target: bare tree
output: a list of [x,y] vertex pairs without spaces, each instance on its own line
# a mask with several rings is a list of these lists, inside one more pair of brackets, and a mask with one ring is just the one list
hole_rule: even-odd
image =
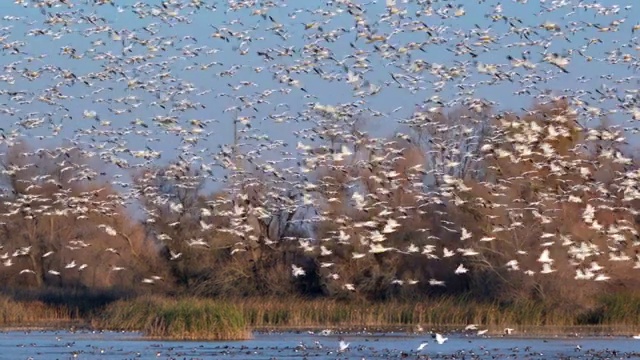
[[426,167],[430,175],[425,180],[427,185],[436,188],[443,184],[442,176],[447,175],[463,179],[469,178],[476,179],[481,179],[483,175],[478,155],[479,150],[485,139],[490,133],[490,127],[492,119],[492,111],[490,107],[477,105],[466,108],[459,108],[446,113],[442,109],[434,112],[423,110],[415,112],[411,118],[404,122],[410,129],[412,133],[412,142],[421,147],[425,153]]
[[[76,148],[32,151],[23,143],[10,148],[0,162],[3,171],[2,180],[7,188],[1,212],[6,219],[4,226],[6,237],[5,247],[14,249],[12,255],[7,257],[6,266],[15,260],[15,265],[5,268],[15,274],[14,278],[24,284],[33,284],[38,287],[50,285],[58,286],[95,285],[85,274],[89,272],[107,272],[109,267],[100,268],[106,248],[113,245],[111,237],[101,230],[101,226],[111,222],[113,231],[118,231],[128,238],[131,244],[136,241],[130,238],[126,229],[133,226],[130,222],[124,221],[126,217],[121,198],[108,184],[100,182],[98,172],[85,164],[80,150]],[[123,257],[127,267],[132,266],[127,252]],[[100,254],[99,261],[91,261],[93,254]]]

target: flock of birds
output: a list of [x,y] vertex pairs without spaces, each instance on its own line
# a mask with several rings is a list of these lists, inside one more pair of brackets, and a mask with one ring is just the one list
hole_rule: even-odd
[[[638,215],[633,203],[640,199],[639,174],[632,159],[622,152],[627,135],[639,132],[640,108],[638,89],[640,16],[636,4],[620,5],[594,1],[548,0],[530,4],[526,0],[463,2],[428,0],[335,0],[293,3],[282,0],[171,0],[126,2],[114,0],[15,0],[0,21],[2,71],[0,144],[9,152],[23,141],[40,148],[18,150],[18,158],[3,160],[2,176],[22,182],[4,193],[2,218],[60,216],[88,220],[93,213],[107,215],[145,200],[174,214],[196,213],[203,236],[178,240],[165,233],[155,233],[156,239],[169,247],[170,261],[182,261],[177,241],[195,248],[211,248],[209,232],[224,232],[238,239],[231,254],[240,254],[258,242],[296,241],[304,252],[318,254],[324,272],[348,290],[357,291],[357,285],[341,279],[334,257],[336,247],[357,245],[347,261],[356,261],[382,253],[419,255],[435,261],[448,258],[456,261],[455,274],[464,275],[486,252],[508,247],[515,249],[503,267],[528,274],[552,274],[567,256],[577,279],[609,281],[608,264],[627,263],[640,270],[640,234],[627,215]],[[459,246],[448,248],[433,229],[411,229],[425,234],[425,241],[394,246],[387,240],[412,219],[437,206],[488,209],[493,226],[482,233],[443,219],[439,227],[459,238]],[[156,185],[160,177],[184,189],[223,185],[233,197],[210,200],[203,208],[189,209]],[[607,241],[604,245],[570,236],[546,226],[564,204],[579,207],[585,226]],[[509,184],[524,180],[562,182],[561,190],[538,190],[532,203],[501,203]],[[491,110],[520,101],[520,96],[551,107],[566,101],[567,106],[538,122],[526,117],[544,113],[535,109],[511,117],[490,115]],[[1,258],[5,267],[12,267],[21,256],[51,257],[59,250],[5,243]],[[496,173],[507,174],[511,166],[528,166],[529,171],[469,185],[466,173],[489,158]],[[103,179],[120,189],[119,194],[95,200],[102,189],[71,193],[70,183]],[[539,252],[531,253],[503,240],[531,228],[541,229]],[[596,146],[596,160],[582,157],[583,145],[561,154],[556,144],[578,132]],[[65,271],[81,271],[92,265],[68,258],[61,268],[45,269],[52,276],[63,276]],[[285,218],[283,229],[258,236],[252,218],[268,223]],[[594,177],[599,167],[613,163],[619,170],[607,184]],[[325,222],[336,224],[339,229],[326,238],[315,238],[315,225]],[[47,173],[29,159],[43,158],[59,167],[57,174]],[[142,206],[146,224],[162,221],[156,208]],[[90,239],[72,239],[66,248],[79,252],[91,245]],[[398,192],[414,198],[414,206],[393,205]],[[124,234],[107,223],[97,229],[116,239]],[[424,149],[419,161],[410,160],[407,144]],[[148,171],[134,182],[132,173],[165,164],[165,171]],[[54,201],[45,200],[39,190],[55,186]],[[212,217],[228,218],[229,227],[214,228]],[[306,275],[303,264],[291,265],[294,277]],[[606,224],[598,216],[604,213],[622,214]],[[479,186],[489,193],[489,197],[469,197]],[[417,279],[397,278],[393,284],[414,285]],[[151,285],[162,277],[150,275],[141,281]],[[104,163],[104,172],[90,167],[91,161]],[[618,125],[596,127],[605,117]],[[446,286],[446,282],[432,277],[430,286]],[[113,264],[110,271],[126,271],[126,265]],[[25,267],[19,274],[35,274],[39,269]],[[351,209],[337,215],[331,210],[337,206]],[[522,265],[525,257],[533,257],[535,266]],[[461,108],[458,118],[443,115]]]
[[[534,359],[547,358],[570,359],[605,359],[634,358],[639,355],[633,343],[620,339],[553,339],[549,340],[506,337],[495,338],[468,333],[452,334],[452,343],[447,342],[447,338],[439,334],[432,335],[438,345],[432,348],[427,347],[427,341],[413,348],[420,336],[364,332],[349,334],[349,342],[339,336],[337,347],[333,345],[335,334],[313,333],[258,333],[255,339],[241,342],[217,343],[176,341],[169,343],[141,341],[134,334],[100,331],[78,331],[70,332],[28,331],[4,333],[0,335],[0,348],[8,355],[33,359],[44,356],[80,359],[120,358],[125,359],[225,359],[230,357],[248,359],[269,359],[274,360],[291,357],[305,359],[451,359],[488,359],[511,358]],[[24,335],[28,335],[29,343],[24,342]]]

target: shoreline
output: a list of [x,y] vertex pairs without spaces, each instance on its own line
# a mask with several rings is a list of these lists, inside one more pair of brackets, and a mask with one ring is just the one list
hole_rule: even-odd
[[[432,333],[438,332],[451,335],[458,335],[469,340],[494,338],[556,340],[568,339],[609,338],[628,338],[638,334],[629,331],[627,326],[621,325],[564,327],[560,326],[523,326],[510,335],[506,335],[500,331],[490,330],[485,334],[477,336],[476,331],[465,331],[463,326],[450,325],[424,326],[422,331],[416,331],[414,326],[401,326],[397,325],[381,326],[320,326],[306,326],[258,327],[249,329],[249,333],[261,335],[294,333],[299,334],[305,333],[328,338],[344,336],[375,337],[431,337]],[[58,321],[21,325],[17,324],[13,325],[0,326],[0,333],[17,332],[55,332],[59,331],[80,332],[84,331],[93,332],[99,332],[108,331],[113,332],[140,333],[140,339],[166,341],[244,341],[242,340],[218,340],[184,339],[168,337],[146,336],[141,331],[129,330],[103,329],[92,326],[88,321]],[[327,334],[322,334],[327,330],[331,331]],[[486,327],[479,326],[479,330]]]
[[47,321],[24,324],[9,324],[0,326],[0,333],[6,332],[19,331],[29,332],[38,331],[74,331],[83,330],[96,331],[99,329],[94,329],[87,321],[83,320],[62,320],[60,321]]
[[[311,332],[316,335],[329,337],[347,335],[378,336],[382,337],[429,336],[436,332],[459,335],[469,339],[480,338],[508,338],[515,339],[519,338],[526,339],[560,339],[583,338],[621,338],[630,337],[638,334],[630,331],[626,325],[606,326],[587,326],[573,327],[551,326],[523,326],[510,335],[506,335],[501,331],[493,329],[482,335],[477,335],[475,331],[465,331],[463,326],[450,325],[430,326],[424,326],[422,331],[415,331],[412,327],[392,326],[367,326],[355,327],[351,326],[317,327],[281,327],[263,327],[252,329],[253,333],[263,334],[292,332],[293,333]],[[319,334],[324,330],[331,330],[331,334],[325,335]],[[478,329],[486,329],[486,327],[479,326]]]

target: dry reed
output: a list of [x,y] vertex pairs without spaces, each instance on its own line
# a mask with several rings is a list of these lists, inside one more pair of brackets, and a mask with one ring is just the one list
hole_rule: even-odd
[[6,296],[0,296],[0,326],[6,327],[17,326],[49,327],[55,324],[67,323],[73,321],[71,312],[66,308],[62,306],[52,306],[39,301],[16,301]]

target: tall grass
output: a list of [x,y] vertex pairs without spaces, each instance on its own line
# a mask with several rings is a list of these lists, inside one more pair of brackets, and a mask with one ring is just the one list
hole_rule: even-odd
[[73,321],[72,315],[68,309],[62,306],[52,306],[39,301],[16,301],[9,297],[0,295],[0,326],[8,327],[17,326],[48,327]]
[[392,301],[386,302],[315,300],[296,298],[260,298],[236,299],[175,298],[155,296],[142,296],[122,299],[105,304],[96,303],[93,310],[78,311],[76,298],[70,305],[29,300],[17,301],[8,296],[0,295],[0,327],[20,326],[47,327],[75,320],[86,320],[95,328],[134,331],[140,331],[150,337],[197,340],[238,340],[250,338],[250,329],[271,328],[281,329],[320,328],[383,328],[395,327],[410,328],[420,325],[425,329],[460,329],[471,323],[477,324],[495,333],[500,332],[506,327],[514,328],[521,333],[554,334],[581,332],[597,334],[610,333],[628,334],[640,332],[640,292],[605,294],[598,297],[589,308],[568,302],[559,303],[524,300],[512,302],[480,302],[468,297],[444,297],[415,302]]
[[360,302],[344,302],[328,300],[317,300],[309,301],[294,299],[284,301],[277,299],[246,300],[239,303],[250,325],[254,327],[266,327],[363,326],[399,326],[425,324],[432,326],[464,326],[471,323],[479,323],[491,326],[501,326],[521,324],[540,325],[566,323],[569,318],[568,314],[551,311],[543,305],[530,303],[514,303],[507,307],[494,303],[471,303],[463,298],[442,298],[421,302],[386,302],[382,303]]
[[640,324],[640,293],[614,293],[612,294],[606,294],[602,295],[598,298],[597,305],[588,311],[582,314],[581,319],[584,322],[588,322],[606,325],[621,325],[630,326],[634,328],[638,328]]
[[331,300],[275,299],[252,299],[236,302],[244,314],[250,326],[256,328],[303,328],[326,327],[346,328],[353,327],[404,327],[420,325],[427,328],[462,328],[469,324],[479,324],[495,332],[500,332],[508,326],[521,331],[552,333],[583,331],[596,332],[630,332],[640,329],[640,294],[610,294],[597,299],[595,308],[585,308],[569,303],[562,304],[527,300],[506,303],[496,302],[475,302],[465,297],[448,297],[428,300],[420,302],[386,302],[382,303],[362,302],[344,302]]
[[149,337],[191,340],[241,340],[251,338],[251,333],[248,328],[243,314],[237,307],[230,303],[223,303],[210,299],[188,298],[174,299],[151,296],[146,296],[130,300],[121,300],[108,305],[102,313],[94,319],[93,325],[100,328],[134,331],[141,331]]

